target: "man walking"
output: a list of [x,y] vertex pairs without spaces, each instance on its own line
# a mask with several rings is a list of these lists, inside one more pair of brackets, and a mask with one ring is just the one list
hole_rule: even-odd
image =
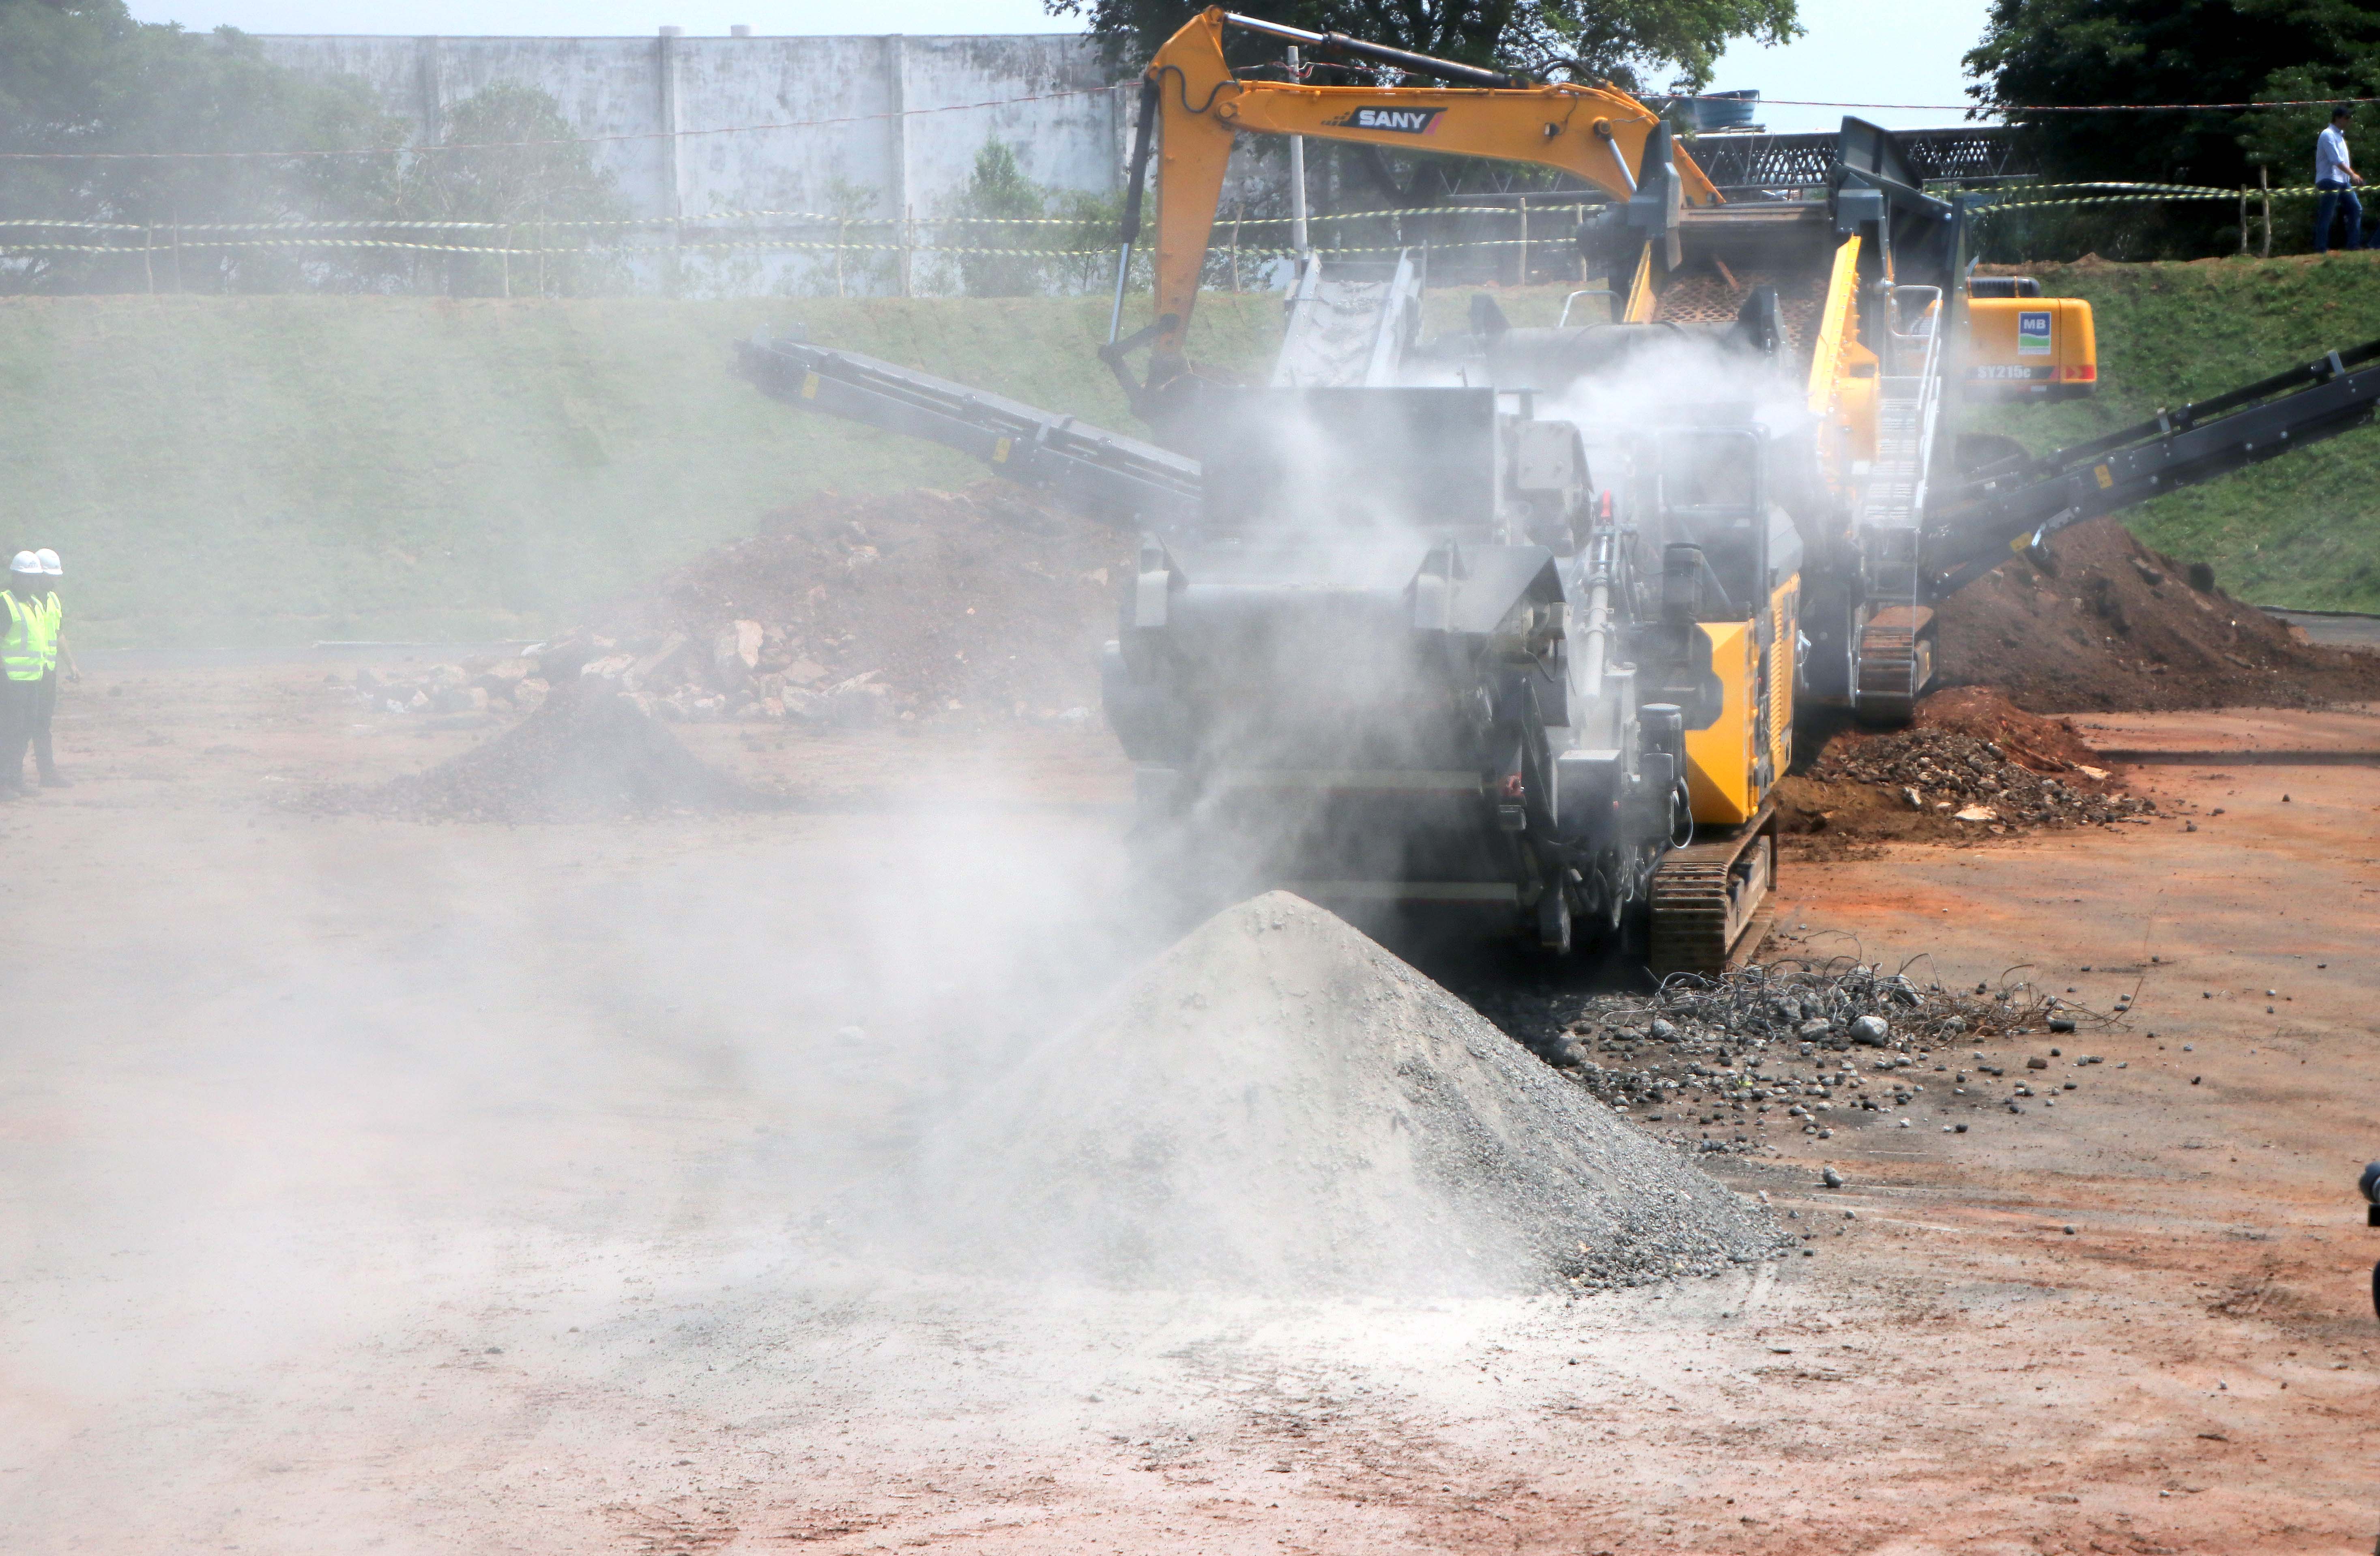
[[0,591],[0,606],[6,609],[5,633],[0,635],[0,798],[20,798],[26,792],[22,782],[24,756],[31,736],[46,653],[47,605],[38,602],[45,577],[40,562],[32,552],[19,552],[10,562],[8,589]]
[[2365,247],[2361,202],[2353,189],[2365,182],[2353,169],[2344,131],[2352,115],[2346,105],[2333,109],[2330,125],[2318,135],[2315,155],[2315,184],[2317,191],[2314,248],[2317,253],[2328,251],[2333,223],[2342,209],[2348,224],[2348,249],[2361,249]]
[[46,597],[38,602],[42,614],[42,675],[30,712],[30,736],[41,786],[55,788],[72,786],[55,769],[52,735],[62,655],[67,678],[79,682],[80,676],[70,651],[65,647],[62,635],[62,605],[50,580],[62,577],[62,565],[56,551],[44,547],[34,553],[43,576],[40,585],[47,590]]

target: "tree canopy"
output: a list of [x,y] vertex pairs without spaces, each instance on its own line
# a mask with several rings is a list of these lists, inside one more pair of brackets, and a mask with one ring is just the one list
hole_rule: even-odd
[[[1541,79],[1610,82],[1633,93],[1698,90],[1707,83],[1718,54],[1734,39],[1777,43],[1799,34],[1796,0],[1243,0],[1233,7],[1245,14],[1316,31],[1333,31],[1449,60],[1505,69]],[[1082,16],[1117,65],[1135,71],[1196,12],[1181,0],[1044,0],[1050,14]],[[1236,66],[1279,61],[1281,46],[1275,41],[1240,32],[1226,44]]]
[[2310,179],[2313,138],[2327,111],[2229,110],[2026,115],[2024,105],[2237,102],[2370,94],[2380,73],[2380,5],[2347,0],[1995,0],[1985,38],[1965,58],[1978,103],[2021,125],[2051,176],[2081,178],[2148,179],[2228,186],[2255,183],[2255,160],[2270,160],[2278,183]]
[[[360,83],[319,84],[267,63],[254,41],[227,28],[209,36],[132,20],[122,0],[0,0],[0,149],[13,152],[321,151],[394,147],[403,140],[404,125],[382,110]],[[137,224],[269,222],[300,217],[331,220],[377,214],[390,199],[398,171],[395,154],[374,156],[7,161],[0,164],[0,203],[14,215]],[[4,284],[62,290],[103,282],[107,257],[58,255],[15,264]],[[216,261],[225,285],[273,284],[264,274],[295,262],[249,250],[243,258]]]

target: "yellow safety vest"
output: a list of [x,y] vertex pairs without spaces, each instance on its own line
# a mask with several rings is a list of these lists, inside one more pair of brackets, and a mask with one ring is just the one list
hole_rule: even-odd
[[42,666],[44,674],[54,673],[59,659],[59,646],[62,625],[62,606],[57,595],[53,591],[32,607],[34,614],[41,618]]
[[9,618],[6,639],[0,639],[0,668],[4,668],[7,679],[18,682],[39,682],[45,670],[46,612],[42,605],[20,602],[11,591],[0,590],[0,602],[6,604]]

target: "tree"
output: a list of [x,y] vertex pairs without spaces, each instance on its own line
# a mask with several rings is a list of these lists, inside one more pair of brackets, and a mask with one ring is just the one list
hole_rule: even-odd
[[[2327,115],[2324,110],[2150,110],[2092,114],[2026,115],[2026,105],[2236,102],[2369,94],[2380,75],[2380,6],[2366,0],[1995,0],[1985,38],[1965,58],[1977,103],[2014,122],[2050,179],[2183,182],[2228,188],[2256,183],[2256,163],[2267,163],[2279,184],[2310,181],[2314,132]],[[2113,257],[2147,258],[2203,253],[2236,240],[2236,216],[2180,204],[2093,219],[2097,246]]]
[[1031,295],[1042,289],[1041,261],[1031,255],[966,252],[978,249],[1042,249],[1049,246],[1038,223],[1045,216],[1049,202],[1047,193],[1025,176],[1009,144],[989,139],[978,152],[968,184],[956,201],[954,214],[964,220],[954,228],[962,287],[968,296],[1004,297]]
[[[496,83],[460,102],[446,116],[445,142],[455,150],[421,149],[412,159],[400,199],[403,211],[416,219],[496,224],[495,248],[582,247],[589,237],[614,236],[589,224],[617,222],[625,214],[613,175],[595,166],[589,146],[576,137],[554,98],[543,91],[513,83]],[[532,261],[447,255],[446,289],[451,295],[567,295],[595,289],[601,283],[592,263],[577,255],[540,255]]]
[[[0,0],[0,150],[18,152],[295,151],[313,153],[379,150],[382,154],[171,159],[7,161],[0,164],[0,204],[13,215],[161,226],[368,218],[383,213],[396,176],[403,125],[379,108],[360,83],[320,84],[267,63],[254,40],[227,28],[208,36],[132,20],[121,0]],[[324,259],[316,251],[185,247],[178,281],[188,287],[275,290],[294,285],[374,285],[382,266]],[[115,256],[56,254],[0,261],[0,288],[49,291],[117,289],[142,285],[141,261]]]
[[[1670,91],[1698,90],[1707,82],[1718,54],[1735,38],[1776,44],[1799,35],[1796,0],[1247,0],[1234,8],[1248,15],[1318,32],[1332,31],[1460,63],[1493,67],[1542,79],[1610,83],[1639,96],[1661,84]],[[1112,62],[1136,69],[1194,13],[1179,0],[1043,0],[1050,15],[1083,15]],[[1227,35],[1226,50],[1237,68],[1281,61],[1280,42],[1235,30]],[[1370,82],[1374,73],[1348,71],[1342,78]]]

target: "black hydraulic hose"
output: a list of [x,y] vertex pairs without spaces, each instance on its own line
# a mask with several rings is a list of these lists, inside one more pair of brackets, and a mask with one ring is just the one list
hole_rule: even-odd
[[1136,129],[1131,157],[1128,185],[1120,230],[1120,241],[1127,247],[1135,242],[1140,230],[1148,163],[1151,153],[1154,125],[1160,103],[1160,85],[1154,80],[1145,79],[1141,86]]
[[1229,12],[1225,18],[1229,25],[1305,45],[1321,57],[1333,55],[1379,64],[1409,73],[1466,85],[1496,89],[1520,89],[1533,84],[1524,77],[1440,59],[1353,38],[1336,32],[1319,33]]
[[1154,125],[1160,103],[1160,84],[1157,79],[1143,80],[1126,198],[1120,227],[1120,252],[1111,313],[1109,346],[1113,347],[1120,337],[1121,313],[1135,242],[1140,229],[1148,164],[1151,152]]

